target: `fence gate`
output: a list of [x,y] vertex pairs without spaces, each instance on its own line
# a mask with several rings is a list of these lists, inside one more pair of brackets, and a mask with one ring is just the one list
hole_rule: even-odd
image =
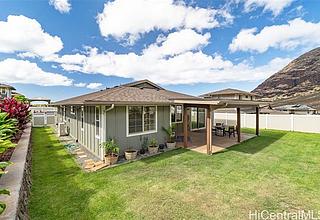
[[41,127],[55,124],[56,120],[57,109],[53,107],[32,107],[30,108],[32,115],[32,126],[35,127]]

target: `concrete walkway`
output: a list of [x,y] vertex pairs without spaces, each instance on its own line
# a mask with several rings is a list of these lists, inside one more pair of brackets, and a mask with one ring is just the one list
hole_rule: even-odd
[[[190,137],[190,141],[188,143],[188,149],[190,149],[194,151],[207,154],[206,131],[205,133],[204,129],[199,131],[193,132],[189,132]],[[237,135],[229,137],[228,135],[226,136],[217,136],[213,134],[212,135],[212,152],[213,154],[221,151],[226,150],[225,149],[235,145],[238,144],[237,139]],[[252,138],[256,136],[256,135],[244,133],[241,133],[241,141],[244,141]],[[179,142],[177,146],[183,146],[183,142]]]

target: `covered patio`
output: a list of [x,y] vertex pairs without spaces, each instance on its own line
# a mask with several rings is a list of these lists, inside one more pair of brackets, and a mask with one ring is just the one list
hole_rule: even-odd
[[[259,107],[262,103],[258,101],[246,100],[174,100],[175,104],[183,104],[183,120],[181,132],[177,134],[180,138],[180,142],[178,142],[178,146],[181,146],[202,153],[206,153],[209,155],[223,150],[234,145],[243,141],[259,135]],[[214,110],[223,108],[237,108],[237,116],[234,134],[230,135],[229,134],[220,136],[216,136],[213,123]],[[241,108],[254,108],[256,115],[256,128],[255,135],[251,134],[246,134],[241,132]],[[192,130],[190,126],[190,116],[191,108],[199,108],[206,109],[205,120],[205,128],[197,130]]]

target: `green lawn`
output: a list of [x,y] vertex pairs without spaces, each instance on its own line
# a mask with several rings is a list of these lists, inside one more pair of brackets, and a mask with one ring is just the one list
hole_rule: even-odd
[[239,145],[235,146],[224,152],[209,156],[182,149],[166,153],[155,157],[94,173],[85,173],[78,168],[73,159],[66,151],[49,128],[34,128],[32,136],[33,155],[32,178],[33,183],[30,206],[30,214],[32,219],[201,219],[247,219],[249,210],[291,211],[304,210],[320,210],[320,135],[290,132],[274,131],[262,131],[261,137],[255,138]]

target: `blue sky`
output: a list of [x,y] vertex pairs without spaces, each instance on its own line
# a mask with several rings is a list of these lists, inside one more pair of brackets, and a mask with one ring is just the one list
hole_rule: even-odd
[[320,1],[282,0],[277,1],[257,0],[213,1],[182,1],[164,0],[158,1],[136,0],[117,0],[111,1],[85,0],[13,1],[5,0],[0,2],[0,81],[14,85],[18,91],[29,97],[48,97],[54,100],[62,99],[136,80],[147,78],[169,89],[195,95],[228,87],[251,90],[269,76],[282,68],[291,60],[320,44]]

